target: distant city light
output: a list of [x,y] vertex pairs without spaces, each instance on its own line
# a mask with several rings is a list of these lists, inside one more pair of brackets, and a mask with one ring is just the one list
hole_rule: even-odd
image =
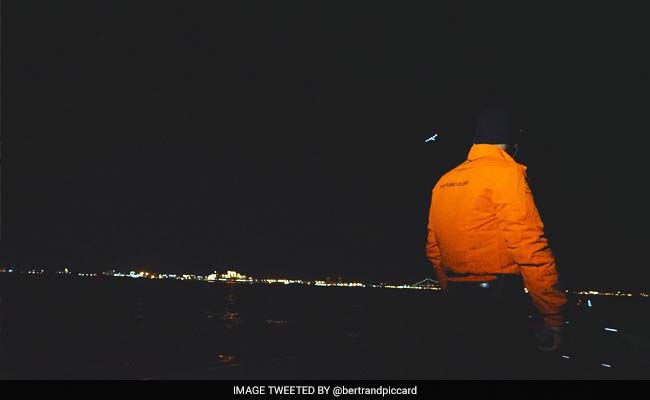
[[587,303],[588,303],[588,307],[592,307],[592,303],[591,300],[588,300]]

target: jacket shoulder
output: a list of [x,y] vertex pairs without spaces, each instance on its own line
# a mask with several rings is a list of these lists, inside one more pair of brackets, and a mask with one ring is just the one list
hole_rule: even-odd
[[434,191],[440,184],[449,180],[453,180],[457,175],[461,174],[465,176],[472,176],[481,177],[483,181],[490,182],[494,184],[519,181],[522,177],[526,179],[526,166],[518,163],[507,160],[495,158],[484,158],[471,161],[468,160],[448,171],[442,175],[434,186]]
[[442,174],[434,186],[434,189],[442,183],[447,180],[458,172],[462,170],[463,166],[467,165],[468,161],[466,161],[461,164]]
[[481,170],[494,175],[496,177],[502,177],[505,179],[517,179],[522,176],[526,177],[527,166],[518,163],[506,160],[494,158],[487,158],[473,161],[474,167]]

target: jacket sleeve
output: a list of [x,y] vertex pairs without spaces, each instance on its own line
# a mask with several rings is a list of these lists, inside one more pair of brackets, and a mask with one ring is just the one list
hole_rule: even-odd
[[566,303],[566,295],[559,289],[558,278],[555,260],[543,231],[543,225],[526,178],[525,171],[518,166],[508,172],[500,179],[494,192],[495,205],[500,231],[504,239],[508,250],[515,262],[519,265],[524,283],[531,297],[534,304],[544,318],[545,323],[550,326],[562,326],[564,322],[562,312],[563,308]]
[[432,210],[434,206],[433,201],[433,193],[432,198],[429,215],[428,227],[427,231],[426,254],[427,257],[432,264],[438,281],[443,290],[447,290],[447,276],[441,268],[440,265],[441,259],[441,255],[438,243],[435,234],[434,225],[432,221]]

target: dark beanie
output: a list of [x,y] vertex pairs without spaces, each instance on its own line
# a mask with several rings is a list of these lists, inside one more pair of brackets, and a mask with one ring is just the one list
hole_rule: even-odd
[[473,140],[475,144],[511,144],[515,141],[513,111],[511,107],[506,105],[491,105],[482,109],[477,119],[476,124],[475,132]]

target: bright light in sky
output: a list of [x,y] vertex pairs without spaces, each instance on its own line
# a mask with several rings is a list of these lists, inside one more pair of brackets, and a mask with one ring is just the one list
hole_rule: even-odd
[[592,307],[592,305],[591,300],[588,300],[587,303],[588,303],[588,307]]
[[617,329],[609,328],[605,328],[606,331],[617,332],[619,331]]
[[435,141],[438,135],[439,134],[434,134],[433,136],[425,140],[425,142],[434,141]]

